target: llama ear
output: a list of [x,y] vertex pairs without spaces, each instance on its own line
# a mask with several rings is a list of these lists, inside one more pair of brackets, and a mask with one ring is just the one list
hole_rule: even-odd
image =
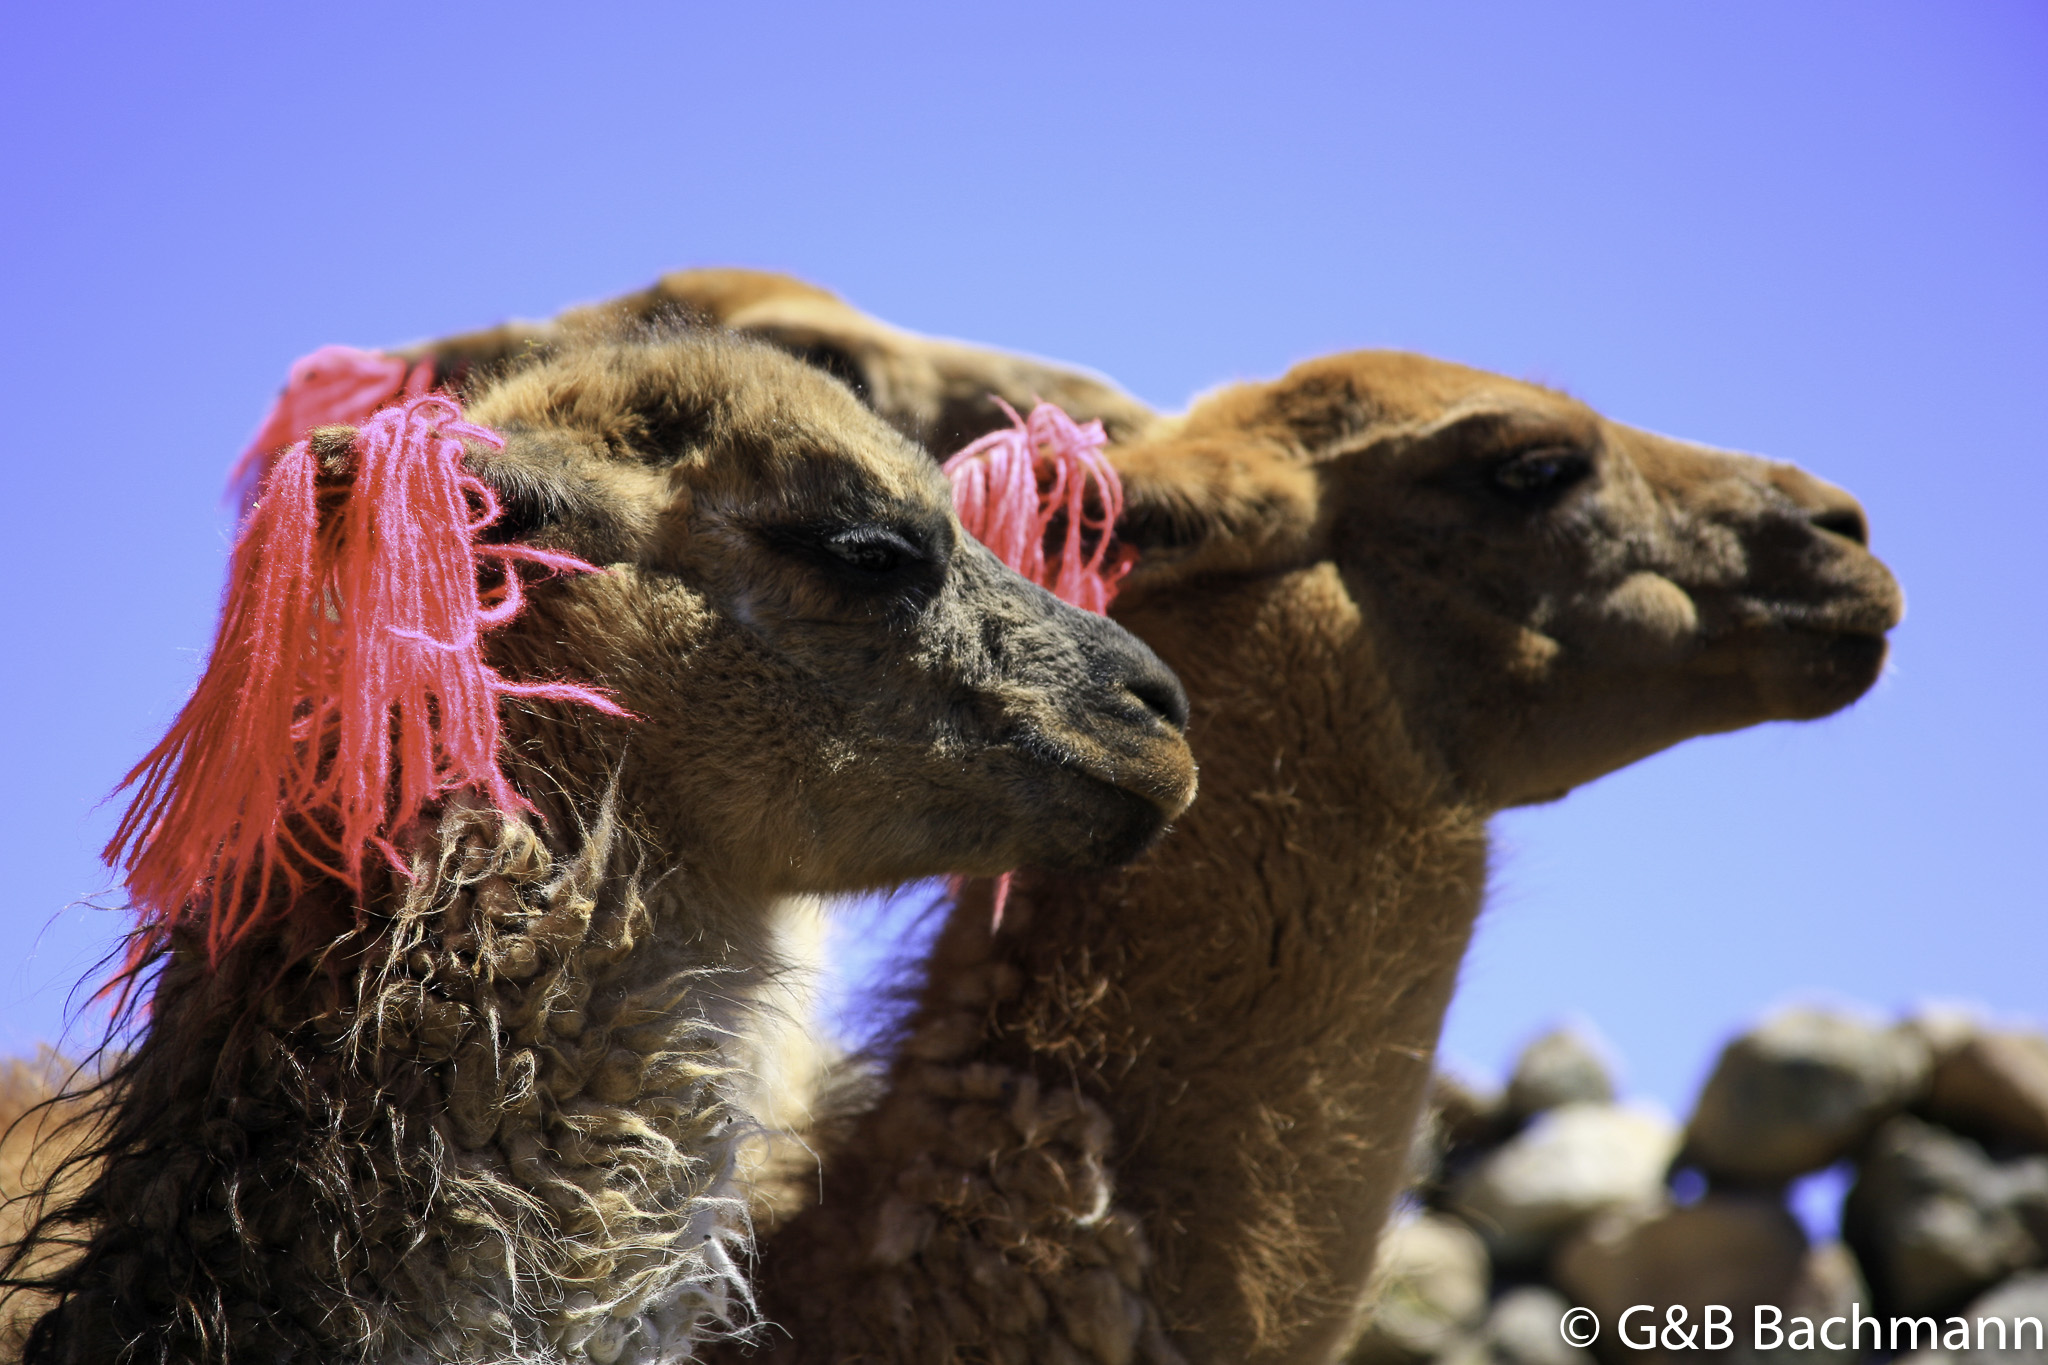
[[[606,503],[605,488],[586,471],[588,457],[580,455],[573,438],[564,433],[516,431],[506,435],[501,450],[472,443],[462,459],[467,470],[488,486],[498,503],[498,517],[482,529],[478,540],[484,544],[510,544],[569,533],[586,540],[591,529],[610,528],[617,520]],[[325,490],[345,489],[358,477],[358,426],[328,423],[305,433],[317,486]],[[322,506],[322,521],[335,509]]]
[[763,341],[842,381],[868,406],[875,406],[874,350],[877,341],[892,331],[827,291],[790,276],[772,272],[716,268],[675,272],[662,278],[654,288],[627,302],[628,311],[646,314],[664,306]]
[[[779,301],[719,322],[729,330],[769,345],[845,384],[861,404],[892,422],[904,415],[896,410],[901,404],[902,377],[890,375],[892,359],[887,343],[877,339],[873,322],[836,301],[822,305],[806,298],[790,303]],[[903,359],[898,354],[893,362],[900,367]]]
[[1149,576],[1149,570],[1187,565],[1220,572],[1270,563],[1276,554],[1305,552],[1318,519],[1315,471],[1279,451],[1247,438],[1140,442],[1109,450],[1110,459],[1122,479],[1126,506],[1116,528],[1117,540],[1138,553],[1134,584]]
[[874,407],[875,384],[869,363],[849,337],[835,336],[814,327],[784,327],[770,325],[745,328],[747,334],[756,336],[810,366],[822,370],[847,386],[865,406]]
[[616,563],[632,559],[646,535],[645,514],[621,493],[611,463],[595,456],[578,434],[559,430],[509,428],[502,433],[506,443],[501,451],[473,451],[468,462],[473,473],[487,485],[499,500],[500,516],[480,533],[483,542],[497,544],[532,542],[568,550],[596,564]]

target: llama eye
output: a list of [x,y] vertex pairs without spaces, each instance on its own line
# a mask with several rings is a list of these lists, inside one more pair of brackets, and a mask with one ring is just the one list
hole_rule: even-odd
[[837,560],[863,573],[879,576],[893,573],[922,560],[923,556],[914,544],[901,534],[885,527],[863,526],[830,533],[821,538],[821,547]]
[[1491,475],[1492,488],[1499,494],[1521,506],[1535,506],[1553,501],[1591,474],[1591,460],[1582,452],[1569,449],[1550,448],[1520,453],[1495,466]]
[[830,521],[789,523],[762,526],[759,533],[768,544],[853,591],[900,591],[931,584],[946,560],[943,549],[934,549],[931,529],[896,523]]

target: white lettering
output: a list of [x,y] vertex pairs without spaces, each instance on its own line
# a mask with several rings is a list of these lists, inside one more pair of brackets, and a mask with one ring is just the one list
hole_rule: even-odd
[[1831,1326],[1837,1323],[1845,1323],[1847,1319],[1839,1316],[1826,1319],[1821,1325],[1819,1331],[1819,1337],[1821,1344],[1831,1350],[1841,1350],[1845,1348],[1845,1344],[1836,1342],[1829,1337],[1828,1330]]
[[[1775,1350],[1783,1344],[1785,1334],[1780,1324],[1783,1320],[1783,1311],[1774,1305],[1760,1304],[1754,1309],[1753,1339],[1752,1346],[1757,1352]],[[1768,1331],[1772,1338],[1766,1343],[1763,1335]],[[1771,1314],[1770,1320],[1766,1322],[1765,1313]]]
[[2035,1350],[2048,1349],[2044,1345],[2042,1320],[2034,1317],[2013,1319],[2013,1349],[2018,1350],[2023,1348],[2023,1329],[2028,1326],[2032,1326],[2035,1339]]
[[1732,1328],[1732,1310],[1725,1305],[1705,1305],[1703,1312],[1703,1328],[1705,1335],[1702,1348],[1708,1350],[1724,1349],[1733,1345],[1734,1335]]
[[1900,1349],[1899,1338],[1902,1323],[1908,1328],[1908,1338],[1905,1349],[1918,1349],[1921,1323],[1926,1325],[1929,1348],[1939,1345],[1939,1325],[1930,1317],[1917,1318],[1893,1318],[1890,1325],[1890,1349],[1896,1351]]
[[1852,1350],[1860,1349],[1860,1334],[1862,1325],[1870,1325],[1873,1335],[1871,1349],[1878,1350],[1884,1348],[1882,1323],[1874,1317],[1865,1317],[1861,1314],[1860,1303],[1852,1303],[1851,1332],[1850,1346]]
[[1995,1318],[1978,1318],[1977,1323],[1977,1350],[1984,1351],[1985,1327],[1987,1323],[1995,1324],[1998,1329],[1998,1349],[2002,1351],[2006,1348],[2006,1328],[2004,1320]]
[[1629,1335],[1631,1318],[1640,1313],[1655,1313],[1654,1307],[1649,1305],[1635,1305],[1624,1312],[1617,1325],[1618,1336],[1624,1345],[1640,1350],[1651,1350],[1656,1348],[1656,1327],[1654,1322],[1646,1326],[1644,1337],[1639,1341]]
[[1960,1317],[1949,1317],[1945,1321],[1954,1325],[1945,1331],[1942,1344],[1945,1349],[1958,1350],[1967,1350],[1970,1344],[1968,1323]]
[[1815,1350],[1815,1326],[1811,1319],[1804,1316],[1796,1316],[1791,1320],[1797,1325],[1791,1333],[1787,1344],[1789,1350]]

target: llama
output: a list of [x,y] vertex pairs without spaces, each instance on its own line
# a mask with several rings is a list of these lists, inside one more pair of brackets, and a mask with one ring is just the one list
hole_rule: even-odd
[[[1485,817],[1505,805],[1545,799],[1693,734],[1825,713],[1851,702],[1875,678],[1899,601],[1849,497],[1793,469],[1633,432],[1547,391],[1412,356],[1363,355],[1310,364],[1276,384],[1236,387],[1179,419],[1154,420],[1109,388],[1109,413],[1066,391],[1075,416],[1125,415],[1126,538],[1144,552],[1117,614],[1181,666],[1193,693],[1208,796],[1149,859],[1118,878],[1025,877],[1000,937],[988,933],[986,900],[968,899],[945,927],[883,1101],[827,1153],[824,1201],[769,1238],[762,1258],[767,1310],[791,1332],[768,1343],[795,1359],[1328,1360],[1350,1332],[1483,880]],[[991,356],[875,325],[806,285],[746,272],[684,272],[630,305],[643,313],[678,303],[761,334],[843,377],[902,428],[928,422],[942,364],[1001,375]],[[474,348],[478,374],[523,364],[513,348]],[[955,433],[973,437],[1002,419],[991,403]],[[891,390],[872,373],[923,377]]]
[[[791,1354],[892,1359],[984,1350],[1000,1357],[1170,1358],[1175,1343],[1200,1359],[1322,1359],[1349,1328],[1482,880],[1486,814],[1551,796],[1693,734],[1836,710],[1874,679],[1899,601],[1850,498],[1794,470],[1633,433],[1545,391],[1412,357],[1365,356],[1307,367],[1277,385],[1233,389],[1178,421],[1159,421],[1098,380],[1033,384],[1140,442],[1120,453],[1133,505],[1120,530],[1145,556],[1119,615],[1179,660],[1215,739],[1208,798],[1153,859],[1112,883],[1025,881],[1015,910],[1056,926],[986,944],[985,905],[964,906],[941,939],[890,1098],[830,1160],[827,1189],[841,1196],[768,1244],[767,1280],[802,1286]],[[981,385],[1017,403],[1001,356],[890,329],[800,281],[743,271],[694,271],[552,326],[679,306],[758,334],[838,375],[902,430],[929,431],[945,397]],[[950,408],[957,440],[1002,420],[987,402]],[[1245,1000],[1265,1007],[1237,1027],[1216,1018]],[[1299,943],[1318,940],[1335,960],[1301,962]],[[1176,1150],[1165,1132],[1226,1135]],[[1342,1067],[1306,1040],[1344,1040]],[[1226,930],[1186,910],[1221,904]],[[1321,825],[1346,855],[1302,836]]]
[[[133,1051],[111,1060],[82,1132],[8,1265],[10,1284],[48,1303],[23,1348],[26,1361],[257,1359],[663,1361],[687,1358],[709,1334],[745,1325],[734,1151],[748,1129],[748,1036],[781,968],[772,929],[784,901],[942,873],[990,876],[1024,864],[1101,869],[1137,854],[1193,796],[1183,697],[1171,675],[1125,632],[1024,582],[960,532],[944,481],[929,460],[827,378],[765,346],[705,334],[674,333],[582,342],[469,386],[470,418],[503,435],[499,454],[471,445],[466,463],[504,506],[488,538],[607,567],[530,585],[518,617],[486,637],[490,665],[508,679],[578,678],[607,689],[619,716],[546,692],[505,701],[503,757],[516,803],[458,790],[394,836],[402,866],[365,862],[354,885],[305,861],[251,893],[240,938],[208,939],[223,907],[195,903],[142,937],[149,1021]],[[358,469],[355,432],[327,427],[312,434],[324,507]],[[287,833],[299,850],[332,831],[304,820]]]
[[[1489,815],[1547,799],[1692,736],[1838,711],[1873,685],[1902,602],[1853,498],[1791,467],[1664,438],[1616,424],[1558,393],[1419,356],[1362,352],[1308,363],[1272,383],[1233,386],[1112,451],[1129,503],[1117,533],[1140,554],[1113,613],[1179,671],[1188,689],[1205,794],[1166,841],[1122,872],[1021,877],[1001,934],[990,933],[987,896],[968,896],[945,924],[880,1102],[825,1154],[821,1199],[763,1242],[761,1287],[766,1315],[788,1329],[767,1354],[799,1361],[1305,1361],[1333,1359],[1355,1329],[1380,1227],[1398,1189],[1444,1011],[1484,888]],[[803,344],[846,356],[884,333],[863,325],[842,346],[824,329]]]

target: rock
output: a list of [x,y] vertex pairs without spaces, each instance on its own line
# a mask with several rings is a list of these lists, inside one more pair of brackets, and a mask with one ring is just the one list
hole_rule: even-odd
[[1928,1046],[1933,1061],[1937,1065],[1982,1031],[1983,1024],[1979,1011],[1968,1004],[1932,1003],[1921,1006],[1901,1023],[1900,1028],[1918,1038]]
[[[2032,1324],[2040,1322],[2040,1331],[2048,1334],[2048,1273],[2020,1275],[1971,1302],[1958,1316],[1939,1322],[1948,1338],[1954,1341],[1959,1325],[1970,1344],[1921,1350],[1900,1356],[1896,1365],[2038,1365],[2044,1358],[2044,1338]],[[1998,1344],[1997,1329],[1983,1322],[1984,1346],[1977,1347],[1980,1319],[2002,1321],[2007,1335],[2003,1349]]]
[[1977,1143],[1907,1115],[1891,1119],[1872,1140],[1844,1207],[1844,1234],[1870,1277],[1879,1304],[1887,1313],[1945,1313],[2014,1271],[2042,1263],[2048,1244],[2048,1155],[1993,1161]]
[[1502,1097],[1497,1091],[1479,1085],[1447,1072],[1439,1071],[1433,1078],[1428,1109],[1445,1144],[1454,1147],[1490,1145],[1506,1137],[1510,1127]]
[[1497,1301],[1481,1329],[1439,1358],[1440,1365],[1595,1365],[1591,1352],[1564,1341],[1560,1323],[1570,1306],[1567,1300],[1547,1287],[1529,1285],[1510,1290]]
[[1453,1210],[1479,1231],[1498,1264],[1525,1265],[1540,1260],[1557,1238],[1595,1214],[1611,1208],[1657,1201],[1661,1196],[1664,1174],[1677,1147],[1678,1135],[1672,1122],[1657,1112],[1610,1104],[1573,1103],[1543,1113],[1519,1134],[1482,1159],[1459,1181],[1452,1200]]
[[1441,1207],[1455,1181],[1486,1152],[1508,1137],[1515,1126],[1498,1091],[1476,1085],[1441,1070],[1434,1075],[1429,1098],[1409,1156],[1409,1184],[1427,1205]]
[[1776,1015],[1727,1046],[1701,1095],[1687,1134],[1687,1155],[1711,1178],[1734,1184],[1776,1185],[1831,1164],[1855,1149],[1880,1122],[1920,1096],[1931,1066],[1928,1044],[1910,1031],[1881,1028],[1843,1014],[1798,1009]]
[[1490,1271],[1486,1252],[1479,1238],[1464,1224],[1439,1214],[1425,1214],[1413,1220],[1392,1225],[1381,1241],[1371,1322],[1346,1360],[1356,1365],[1407,1365],[1439,1354],[1484,1320],[1488,1307]]
[[1522,1365],[1591,1365],[1592,1357],[1584,1348],[1572,1346],[1562,1337],[1561,1322],[1570,1305],[1563,1296],[1546,1287],[1526,1286],[1508,1292],[1497,1302],[1482,1331],[1482,1338],[1492,1346],[1495,1360]]
[[1611,1362],[1688,1358],[1686,1353],[1650,1352],[1629,1348],[1621,1338],[1620,1319],[1633,1305],[1654,1305],[1654,1316],[1638,1315],[1631,1327],[1638,1339],[1650,1324],[1662,1329],[1667,1308],[1684,1307],[1686,1330],[1703,1325],[1706,1304],[1721,1305],[1733,1310],[1728,1325],[1739,1340],[1747,1336],[1756,1304],[1787,1304],[1808,1265],[1808,1245],[1796,1219],[1778,1202],[1755,1194],[1709,1194],[1690,1206],[1632,1209],[1601,1216],[1561,1245],[1552,1260],[1552,1280],[1573,1301],[1594,1311],[1603,1327],[1594,1352]]
[[1560,1028],[1540,1036],[1524,1049],[1509,1080],[1506,1097],[1508,1110],[1517,1118],[1523,1118],[1573,1102],[1605,1103],[1616,1097],[1604,1046],[1578,1029]]
[[2008,1144],[2024,1150],[2048,1151],[2048,1036],[2021,1032],[1981,1032],[1958,1047],[1936,1066],[1924,1112],[1939,1122],[1994,1144]]
[[1841,1350],[1832,1349],[1820,1344],[1793,1346],[1788,1342],[1801,1316],[1818,1327],[1834,1316],[1850,1320],[1857,1314],[1870,1315],[1872,1298],[1852,1254],[1842,1242],[1830,1241],[1810,1248],[1798,1273],[1782,1300],[1776,1302],[1783,1316],[1778,1325],[1789,1334],[1786,1342],[1771,1350],[1757,1350],[1753,1308],[1748,1321],[1737,1321],[1736,1345],[1727,1358],[1727,1365],[1857,1365],[1865,1355],[1849,1344],[1842,1328],[1834,1328],[1830,1335],[1845,1343]]

